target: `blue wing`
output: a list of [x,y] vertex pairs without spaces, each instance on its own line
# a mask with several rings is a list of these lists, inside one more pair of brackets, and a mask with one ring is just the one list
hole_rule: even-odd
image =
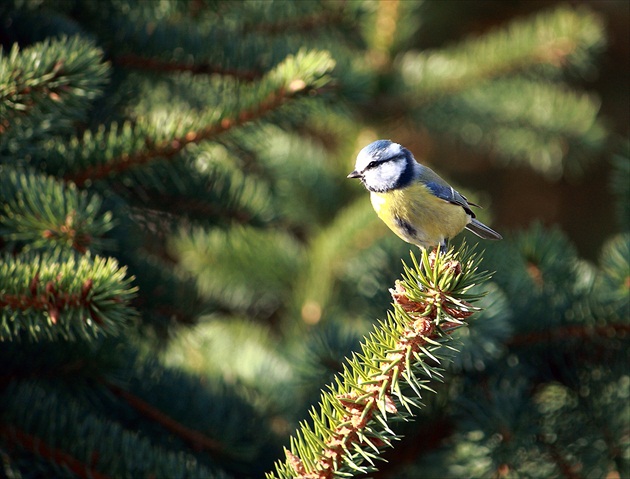
[[425,183],[426,187],[437,197],[448,202],[461,206],[473,219],[475,215],[469,206],[478,206],[468,202],[466,198],[449,185],[444,182],[429,181]]

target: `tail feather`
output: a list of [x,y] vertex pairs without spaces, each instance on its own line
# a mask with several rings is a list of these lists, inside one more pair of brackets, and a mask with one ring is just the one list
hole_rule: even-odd
[[474,218],[472,218],[470,223],[467,224],[466,229],[467,229],[483,239],[496,240],[502,239],[501,235],[492,229],[480,222]]

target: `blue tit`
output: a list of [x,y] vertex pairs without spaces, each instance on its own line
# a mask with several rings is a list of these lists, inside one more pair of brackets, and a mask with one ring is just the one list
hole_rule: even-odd
[[377,140],[361,150],[357,157],[354,171],[349,174],[347,178],[359,178],[370,194],[372,205],[380,219],[397,235],[405,241],[423,248],[441,247],[442,251],[446,249],[446,241],[458,234],[465,228],[482,238],[495,240],[502,239],[501,235],[476,219],[470,206],[479,206],[469,202],[431,169],[418,163],[410,151],[398,144],[388,140]]

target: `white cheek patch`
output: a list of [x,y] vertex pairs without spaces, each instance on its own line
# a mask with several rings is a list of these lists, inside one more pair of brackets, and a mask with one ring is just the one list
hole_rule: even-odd
[[369,169],[365,172],[365,180],[368,185],[380,190],[389,189],[397,182],[404,168],[404,160],[400,159],[396,159],[398,160],[390,161],[380,164],[377,168]]
[[375,170],[378,180],[386,183],[390,183],[397,179],[401,172],[401,166],[399,161],[390,161],[380,165],[380,167]]

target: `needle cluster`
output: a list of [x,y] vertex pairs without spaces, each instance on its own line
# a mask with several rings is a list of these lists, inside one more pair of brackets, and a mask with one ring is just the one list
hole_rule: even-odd
[[374,471],[384,449],[391,446],[397,436],[392,427],[393,422],[412,419],[426,392],[435,392],[431,386],[432,382],[441,380],[444,361],[443,353],[446,348],[453,349],[450,333],[465,325],[468,318],[477,310],[471,303],[481,296],[469,292],[472,287],[489,279],[490,273],[479,271],[479,256],[465,246],[459,250],[450,249],[447,253],[421,251],[420,262],[411,254],[412,266],[405,265],[403,277],[391,292],[394,302],[386,320],[381,322],[361,345],[361,352],[354,354],[335,381],[322,395],[319,405],[310,412],[311,424],[304,422],[291,441],[290,449],[285,450],[286,461],[276,465],[277,476],[271,475],[267,477],[298,477],[308,479],[324,479]]

